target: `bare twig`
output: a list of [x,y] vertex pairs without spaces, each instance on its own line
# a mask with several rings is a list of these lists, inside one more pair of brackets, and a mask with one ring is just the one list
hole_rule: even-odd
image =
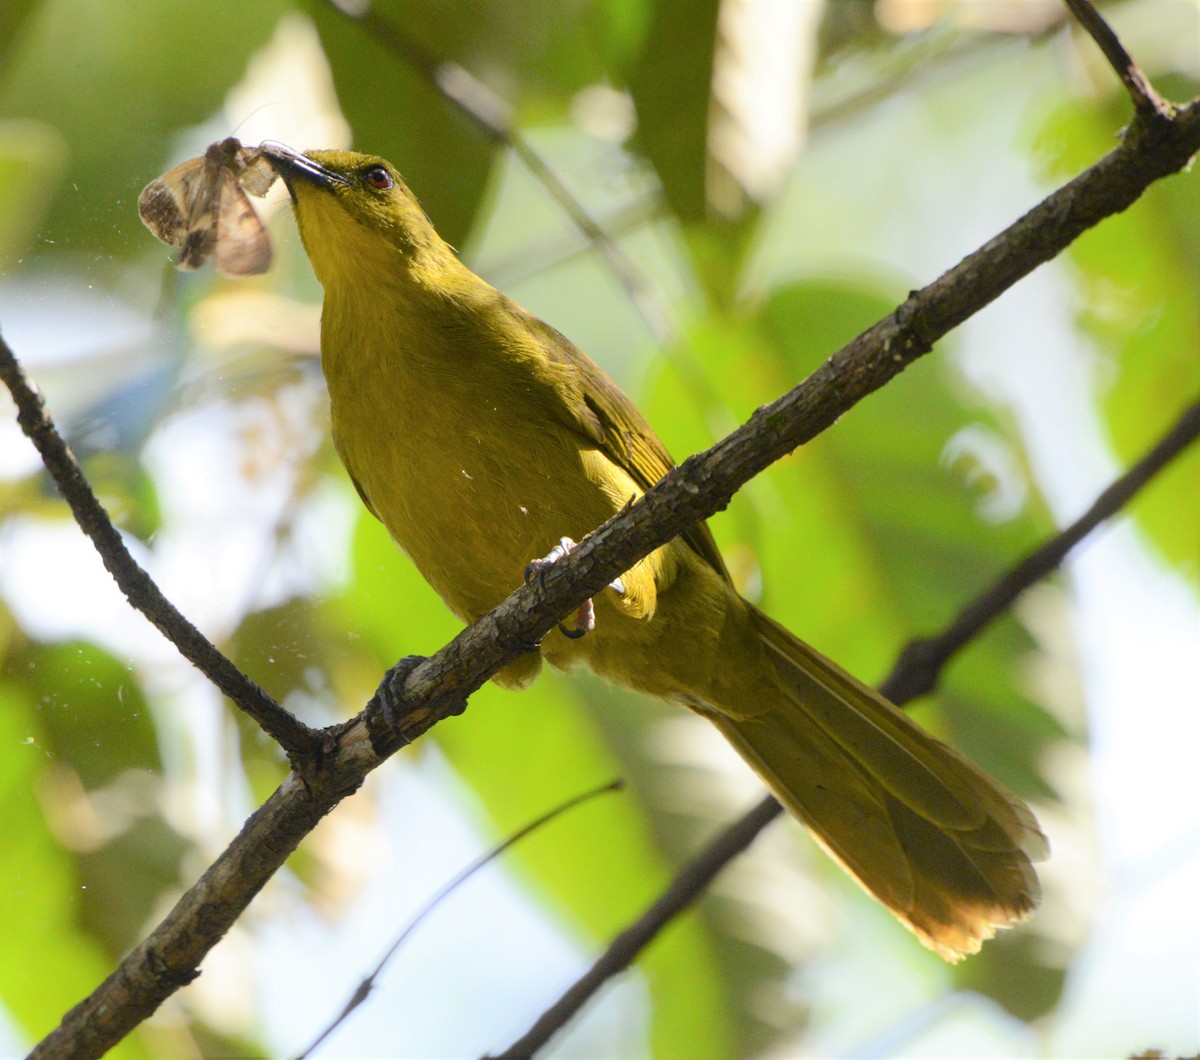
[[624,782],[617,779],[573,797],[539,816],[473,861],[435,894],[407,924],[372,971],[361,981],[341,1011],[307,1048],[298,1055],[298,1060],[303,1060],[316,1051],[349,1016],[357,1008],[366,1001],[387,964],[416,929],[443,901],[480,870],[501,856],[514,845],[568,811],[601,795],[623,790]]
[[782,813],[782,806],[772,797],[768,796],[711,841],[676,877],[649,909],[614,939],[600,959],[543,1014],[529,1031],[507,1049],[492,1055],[499,1060],[515,1060],[531,1056],[549,1041],[609,979],[626,969],[669,922],[686,909],[703,893],[720,870],[745,850],[767,824]]
[[145,571],[136,563],[84,476],[75,457],[59,433],[37,389],[28,380],[11,348],[0,336],[0,376],[8,388],[18,409],[18,422],[37,449],[81,529],[93,543],[103,563],[133,607],[147,617],[179,651],[290,754],[311,754],[319,745],[320,734],[294,718],[220,652],[165,596]]
[[[594,247],[574,229],[549,237],[536,244],[529,241],[502,256],[479,264],[476,269],[494,285],[501,289],[542,274],[569,263],[592,251]],[[649,193],[622,206],[598,222],[612,238],[618,238],[666,217],[666,209],[660,194]]]
[[1089,0],[1063,0],[1082,27],[1093,39],[1128,91],[1139,115],[1150,124],[1170,122],[1173,111],[1172,105],[1157,93],[1149,79],[1134,61],[1112,29]]
[[[1119,513],[1146,484],[1200,435],[1200,403],[1192,406],[1148,453],[1100,494],[1086,514],[1011,568],[1000,580],[973,600],[940,636],[908,645],[901,653],[894,669],[878,689],[899,706],[932,689],[949,659],[978,635],[990,621],[1009,607],[1019,594],[1056,569],[1070,550],[1103,521]],[[784,811],[774,796],[768,796],[725,829],[679,871],[662,895],[613,941],[591,968],[548,1007],[523,1036],[495,1057],[518,1058],[533,1056],[582,1009],[607,981],[624,971],[673,919],[688,909],[704,892],[721,869],[743,852],[766,826]]]
[[440,59],[418,42],[382,16],[372,7],[351,12],[334,0],[328,2],[341,14],[357,22],[378,41],[420,73],[439,94],[474,122],[486,137],[511,149],[584,235],[597,249],[638,310],[658,345],[666,346],[674,341],[675,331],[665,306],[609,233],[593,219],[583,205],[511,121],[509,107],[482,82],[459,64]]
[[1123,509],[1136,494],[1169,462],[1192,443],[1200,432],[1200,402],[1189,407],[1170,430],[1150,451],[1099,495],[1087,511],[1053,538],[1021,560],[992,585],[963,608],[950,625],[935,637],[914,640],[904,647],[894,669],[879,686],[880,691],[895,702],[904,702],[932,691],[948,659],[998,616],[1006,611],[1022,591],[1061,565],[1068,552],[1101,523]]
[[[539,579],[522,588],[409,673],[398,695],[408,708],[397,735],[407,742],[461,708],[462,699],[631,565],[702,518],[722,509],[739,487],[770,464],[825,429],[850,408],[930,350],[932,344],[1103,219],[1128,207],[1156,180],[1181,170],[1200,147],[1200,102],[1180,106],[1169,124],[1152,135],[1125,138],[1114,150],[926,288],[914,293],[892,314],[848,344],[793,391],[759,411],[737,431],[669,473],[641,501],[615,516]],[[180,901],[175,910],[90,997],[74,1009],[34,1052],[41,1057],[87,1057],[101,1055],[194,974],[201,958],[232,925],[271,869],[280,866],[303,834],[383,760],[371,747],[363,715],[328,733],[328,752],[309,764],[303,781],[292,775],[253,817],[219,863],[251,861],[257,871],[244,881],[232,876],[215,889],[208,873]]]

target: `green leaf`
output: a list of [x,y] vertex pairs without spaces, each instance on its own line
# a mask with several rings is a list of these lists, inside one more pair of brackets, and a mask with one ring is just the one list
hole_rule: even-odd
[[651,23],[640,53],[628,77],[638,116],[637,148],[654,166],[673,211],[685,224],[705,222],[709,214],[705,180],[711,80],[719,0],[655,0]]
[[29,20],[41,0],[8,0],[0,9],[0,69],[5,66],[10,52],[18,42],[25,25]]
[[28,674],[29,694],[41,717],[40,727],[48,749],[79,775],[85,787],[91,789],[107,783],[123,771],[133,769],[159,770],[160,762],[154,724],[141,688],[128,665],[92,643],[76,641],[34,647],[13,661],[14,671]]
[[628,80],[639,120],[633,146],[653,165],[670,208],[682,225],[696,277],[715,306],[730,307],[740,287],[741,268],[760,215],[756,204],[747,200],[734,216],[715,208],[709,178],[712,167],[710,144],[714,58],[718,37],[719,0],[656,0],[654,14],[640,54],[630,70]]
[[382,667],[392,666],[403,654],[431,654],[461,630],[461,625],[393,542],[382,524],[366,511],[355,496],[354,502],[359,512],[351,546],[353,573],[345,589],[327,599],[331,624],[339,625],[364,649],[362,658],[370,660],[366,683],[360,686],[352,702],[362,704],[375,690],[382,675]]
[[320,614],[317,603],[308,598],[292,598],[284,603],[246,615],[239,624],[230,644],[230,655],[234,664],[281,703],[294,693],[312,693],[315,674],[327,667],[321,653],[335,645],[337,641],[328,641],[320,635],[327,631],[319,624]]
[[[869,679],[887,672],[904,640],[940,630],[959,609],[1053,529],[1017,448],[1004,440],[1009,430],[960,384],[952,386],[944,360],[936,354],[910,368],[799,453],[780,470],[788,475],[810,463],[803,493],[791,498],[805,507],[795,518],[810,522],[814,506],[843,544],[810,542],[802,554],[825,557],[830,546],[844,575],[859,582],[849,593],[839,588],[832,595],[857,599],[855,618],[838,602],[830,614],[860,643],[875,627],[887,637],[881,653],[858,672]],[[773,292],[761,311],[760,324],[785,364],[799,376],[891,309],[896,299],[863,284],[812,281],[790,285]],[[1021,761],[1036,762],[1041,744],[1056,728],[1017,691],[1015,669],[1032,644],[1008,615],[955,659],[972,671],[963,689],[970,702],[993,700],[1013,712],[1035,711],[1040,721],[1019,727],[1024,736],[1010,747]],[[967,440],[955,459],[956,440],[986,439],[975,457]],[[855,559],[845,554],[844,540],[855,540],[863,552]],[[980,667],[990,658],[992,682],[980,680]],[[980,719],[976,712],[960,719],[966,729]],[[824,500],[813,496],[817,485],[829,494]],[[826,634],[828,619],[815,623]]]

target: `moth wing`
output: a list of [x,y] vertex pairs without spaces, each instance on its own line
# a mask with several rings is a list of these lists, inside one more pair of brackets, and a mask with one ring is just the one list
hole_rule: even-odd
[[215,217],[215,267],[221,274],[235,277],[263,273],[269,268],[272,254],[270,240],[266,229],[234,173],[225,170],[222,178],[218,204],[213,213]]
[[265,194],[277,175],[259,149],[243,147],[235,138],[211,144],[203,156],[183,162],[144,188],[137,203],[143,224],[162,242],[182,248],[175,263],[181,270],[195,270],[214,257],[217,270],[231,277],[265,272],[271,261],[270,241],[245,192],[257,195]]
[[175,262],[176,267],[185,271],[192,271],[202,266],[212,257],[217,245],[218,237],[215,208],[195,217],[180,241],[181,250]]
[[205,156],[182,163],[148,184],[139,197],[139,214],[146,225],[162,242],[181,247],[180,254],[175,263],[180,269],[191,270],[200,267],[212,254],[215,237],[213,213],[218,199],[222,170]]
[[268,159],[256,148],[243,148],[240,160],[244,167],[239,177],[240,184],[249,195],[260,197],[266,194],[278,176]]
[[160,178],[149,182],[142,191],[138,200],[138,212],[143,223],[160,241],[169,245],[178,245],[182,243],[188,227],[184,211],[184,205],[177,190],[169,186],[164,179]]

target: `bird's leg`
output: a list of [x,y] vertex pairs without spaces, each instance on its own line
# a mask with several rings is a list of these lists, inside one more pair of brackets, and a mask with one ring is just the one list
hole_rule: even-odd
[[[574,548],[576,543],[570,537],[561,537],[559,543],[544,557],[530,561],[525,570],[525,578],[527,583],[536,577],[540,579],[545,570],[564,557]],[[560,622],[557,626],[562,634],[570,639],[579,639],[595,628],[595,611],[593,601],[589,598],[576,611],[572,617],[574,626],[569,627]],[[623,596],[625,592],[624,584],[620,578],[616,578],[607,586]]]

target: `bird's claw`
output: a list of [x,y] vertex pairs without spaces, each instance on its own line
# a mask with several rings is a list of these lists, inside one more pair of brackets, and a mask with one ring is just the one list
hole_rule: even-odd
[[402,734],[401,723],[406,712],[402,692],[408,676],[426,657],[419,655],[408,655],[388,670],[366,708],[365,719],[372,747],[380,757],[385,757],[409,741]]
[[554,546],[546,556],[530,560],[525,569],[524,577],[527,584],[536,578],[540,579],[546,570],[569,553],[575,546],[575,542],[570,537],[562,537],[558,545]]
[[[577,543],[569,537],[562,537],[557,545],[544,557],[531,560],[525,568],[525,579],[527,583],[541,577],[548,568],[568,554]],[[573,617],[574,624],[571,628],[560,622],[557,627],[563,635],[572,640],[581,638],[594,629],[596,624],[594,603],[589,599],[577,609]],[[624,582],[618,576],[607,586],[622,596],[626,595]]]
[[595,610],[592,600],[588,599],[577,609],[573,616],[574,626],[570,628],[562,622],[558,623],[558,628],[563,635],[569,639],[575,640],[584,636],[595,628]]

